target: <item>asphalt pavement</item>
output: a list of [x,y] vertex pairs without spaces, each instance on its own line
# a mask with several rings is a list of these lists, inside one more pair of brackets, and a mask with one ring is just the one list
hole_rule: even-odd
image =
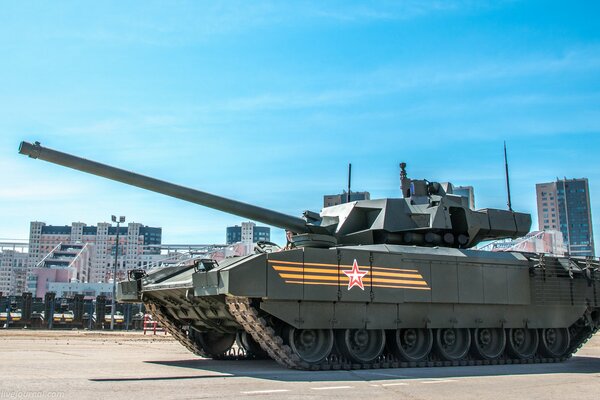
[[577,355],[562,363],[465,367],[421,368],[313,372],[286,369],[271,361],[216,361],[195,357],[168,336],[145,336],[140,333],[98,333],[78,331],[41,331],[1,330],[0,335],[0,399],[50,398],[55,399],[214,399],[266,398],[279,399],[405,399],[592,399],[600,399],[600,335],[591,339]]

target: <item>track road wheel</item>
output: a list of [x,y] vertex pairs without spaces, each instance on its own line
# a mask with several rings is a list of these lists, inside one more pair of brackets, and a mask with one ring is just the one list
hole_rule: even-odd
[[387,338],[388,348],[397,356],[404,361],[411,362],[421,361],[427,358],[432,348],[433,342],[433,333],[431,329],[406,328],[408,329],[398,329],[394,331],[390,331]]
[[478,328],[473,330],[472,352],[477,358],[481,359],[490,360],[499,358],[503,354],[506,343],[506,334],[503,328]]
[[385,345],[385,330],[349,329],[337,330],[335,339],[339,351],[345,356],[354,362],[359,363],[369,363],[375,361],[383,352]]
[[471,343],[471,335],[469,329],[460,328],[442,328],[436,330],[435,339],[435,343],[437,352],[442,359],[450,361],[457,361],[463,359],[468,353]]
[[528,359],[533,358],[537,350],[539,339],[538,331],[534,329],[520,328],[510,328],[507,333],[507,347],[508,353],[514,357],[521,359]]
[[554,358],[563,356],[568,350],[570,342],[570,335],[567,328],[546,328],[541,330],[541,338],[539,346],[541,353],[546,356]]
[[288,343],[292,350],[302,361],[313,364],[317,364],[324,360],[330,353],[334,344],[334,335],[332,329],[298,329],[291,327],[287,330],[288,338]]
[[263,350],[259,344],[252,338],[252,336],[245,331],[238,331],[236,336],[236,340],[239,346],[243,348],[248,354],[260,359],[264,359],[269,358],[267,352]]
[[232,346],[236,339],[236,334],[232,333],[210,332],[200,332],[193,329],[190,332],[190,336],[205,352],[210,357],[217,357],[227,352]]

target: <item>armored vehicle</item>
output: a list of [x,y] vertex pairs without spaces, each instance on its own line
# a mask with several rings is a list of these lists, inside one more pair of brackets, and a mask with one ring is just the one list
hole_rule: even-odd
[[268,243],[258,243],[255,254],[216,261],[207,258],[194,263],[151,271],[130,271],[128,280],[118,284],[119,301],[143,302],[151,312],[186,348],[203,357],[220,358],[229,353],[236,340],[245,357],[269,356],[285,367],[318,370],[335,369],[527,363],[562,361],[576,351],[600,326],[600,277],[598,260],[515,252],[489,252],[469,249],[484,240],[520,237],[529,231],[531,220],[529,214],[497,209],[470,210],[466,198],[452,194],[452,185],[408,178],[402,163],[401,182],[402,198],[356,201],[322,209],[320,213],[307,211],[299,218],[119,169],[22,141],[19,152],[37,158],[216,209],[287,230],[291,240],[283,251]]

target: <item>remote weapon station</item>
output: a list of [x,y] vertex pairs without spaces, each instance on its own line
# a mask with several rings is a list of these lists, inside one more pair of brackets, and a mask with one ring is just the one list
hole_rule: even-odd
[[119,301],[142,302],[173,336],[194,353],[204,357],[226,358],[237,340],[240,357],[270,357],[285,367],[301,369],[380,368],[406,366],[434,366],[555,362],[568,358],[600,328],[600,277],[598,260],[515,252],[491,252],[468,249],[484,240],[521,237],[530,230],[531,215],[509,210],[468,208],[468,199],[452,194],[452,185],[407,178],[405,164],[401,164],[401,198],[356,201],[325,208],[319,213],[308,211],[300,218],[152,178],[46,148],[37,143],[21,142],[19,153],[215,209],[291,231],[291,243],[282,252],[270,243],[258,243],[255,254],[216,261],[204,258],[193,263],[149,271],[130,270],[129,280],[118,283]]

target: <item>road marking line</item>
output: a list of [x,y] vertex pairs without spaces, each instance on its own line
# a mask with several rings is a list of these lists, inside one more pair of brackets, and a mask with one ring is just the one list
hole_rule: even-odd
[[283,389],[275,389],[273,390],[266,390],[250,391],[246,391],[240,392],[243,394],[262,394],[273,393],[288,392],[291,390]]
[[397,383],[385,383],[381,385],[383,386],[396,386],[407,385],[409,384],[404,382],[401,382]]
[[419,382],[425,384],[439,383],[454,382],[457,380],[434,380],[430,381],[425,381]]
[[335,386],[333,387],[322,387],[310,388],[313,390],[328,390],[343,389],[347,389],[354,388],[351,386]]
[[406,376],[394,374],[382,373],[378,372],[374,372],[360,371],[363,373],[371,375],[375,375],[391,377],[400,378],[411,378],[410,376]]

